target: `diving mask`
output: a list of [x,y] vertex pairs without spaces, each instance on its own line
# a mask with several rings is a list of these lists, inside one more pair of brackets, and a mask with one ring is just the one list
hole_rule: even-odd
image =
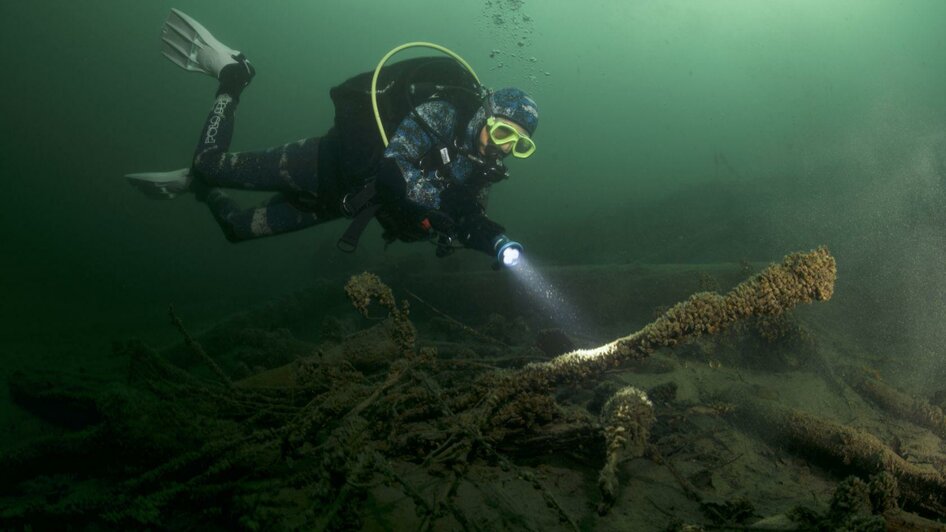
[[526,158],[530,156],[535,152],[536,148],[534,141],[526,135],[518,131],[515,127],[508,123],[500,120],[495,117],[488,117],[486,125],[487,125],[489,137],[495,145],[500,146],[507,144],[514,143],[511,152],[515,158]]

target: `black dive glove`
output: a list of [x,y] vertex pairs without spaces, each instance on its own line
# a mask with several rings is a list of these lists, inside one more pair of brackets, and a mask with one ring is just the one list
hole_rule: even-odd
[[432,230],[440,234],[448,237],[452,239],[456,237],[456,225],[453,219],[441,210],[432,209],[425,212],[424,218],[421,222],[422,225],[429,225]]
[[467,217],[462,218],[458,227],[458,234],[461,242],[465,247],[483,252],[490,255],[494,254],[494,239],[505,232],[505,227],[491,220],[484,215],[472,215]]

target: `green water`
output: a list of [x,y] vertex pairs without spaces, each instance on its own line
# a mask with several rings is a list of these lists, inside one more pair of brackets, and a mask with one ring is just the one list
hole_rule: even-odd
[[[188,197],[169,202],[149,201],[120,177],[128,172],[185,167],[216,87],[211,79],[176,69],[159,54],[159,29],[172,6],[203,22],[220,40],[248,54],[259,74],[241,99],[234,150],[256,149],[324,133],[333,118],[328,89],[351,75],[370,69],[387,50],[405,41],[424,40],[445,44],[467,58],[490,87],[517,85],[534,94],[542,113],[534,158],[511,162],[513,178],[493,189],[489,213],[523,243],[536,264],[772,261],[792,251],[828,244],[839,263],[838,314],[850,317],[831,326],[850,327],[864,349],[892,359],[919,388],[932,389],[946,373],[946,115],[946,3],[938,0],[663,0],[565,2],[561,0],[279,2],[46,0],[3,3],[0,171],[3,180],[0,339],[4,368],[109,365],[108,348],[113,339],[139,337],[159,345],[176,339],[164,315],[172,302],[195,328],[308,285],[317,277],[359,271],[404,255],[425,264],[437,261],[427,245],[399,245],[385,253],[375,230],[355,257],[340,256],[332,246],[345,225],[341,222],[271,239],[235,245],[228,244],[204,207]],[[464,267],[485,271],[489,260],[468,252]],[[4,414],[4,424],[15,434],[22,421]]]

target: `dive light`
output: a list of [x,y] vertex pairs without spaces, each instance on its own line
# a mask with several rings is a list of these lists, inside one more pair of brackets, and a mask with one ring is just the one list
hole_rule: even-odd
[[501,234],[493,240],[493,247],[498,265],[504,267],[511,267],[515,266],[519,263],[523,247],[520,243],[512,240],[504,234]]

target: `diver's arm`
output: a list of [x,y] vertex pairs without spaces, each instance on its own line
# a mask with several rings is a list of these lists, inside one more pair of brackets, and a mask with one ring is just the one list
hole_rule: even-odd
[[[439,144],[434,135],[451,142],[457,119],[457,112],[452,104],[441,100],[433,100],[417,106],[412,114],[405,118],[399,125],[385,151],[384,157],[395,161],[405,183],[404,192],[407,199],[421,205],[436,209],[440,203],[440,193],[443,188],[440,178],[434,175],[428,175],[419,168],[419,161]],[[423,120],[423,126],[418,120]]]
[[488,254],[492,254],[494,239],[505,232],[504,227],[490,219],[486,214],[482,199],[484,197],[483,190],[458,184],[454,184],[443,191],[441,208],[452,217],[456,224],[455,236],[464,247],[480,251]]
[[425,214],[430,208],[408,198],[407,191],[407,178],[404,172],[394,158],[384,157],[379,165],[379,169],[375,177],[375,184],[379,202],[383,207],[396,214],[398,219],[409,221],[414,224],[420,224],[424,218]]
[[498,270],[504,267],[509,267],[518,265],[523,248],[521,244],[511,239],[505,234],[503,226],[489,219],[484,214],[468,217],[460,220],[458,224],[458,239],[466,248],[473,249],[494,257],[493,269]]
[[482,252],[495,258],[493,266],[496,269],[517,264],[522,250],[522,245],[510,239],[505,233],[505,227],[487,217],[485,211],[483,189],[477,191],[461,185],[448,188],[445,192],[443,207],[456,221],[455,237],[464,247]]
[[496,239],[504,234],[505,228],[500,224],[490,219],[486,214],[482,204],[478,199],[479,194],[467,190],[462,187],[451,187],[444,195],[444,208],[455,221],[455,232],[454,236],[464,247],[482,252],[491,255],[495,253],[494,247]]
[[495,252],[494,245],[497,238],[504,234],[505,228],[500,224],[490,219],[483,212],[470,212],[456,218],[456,233],[457,237],[464,247],[482,252],[491,255]]
[[441,134],[452,130],[456,116],[453,106],[446,102],[435,101],[423,103],[415,109],[420,119],[424,119],[429,128],[421,125],[412,115],[402,121],[392,138],[381,161],[375,180],[379,200],[386,210],[409,227],[428,225],[439,232],[452,233],[452,221],[440,211],[442,184],[437,176],[426,174],[418,165],[421,158],[437,145],[430,133]]

